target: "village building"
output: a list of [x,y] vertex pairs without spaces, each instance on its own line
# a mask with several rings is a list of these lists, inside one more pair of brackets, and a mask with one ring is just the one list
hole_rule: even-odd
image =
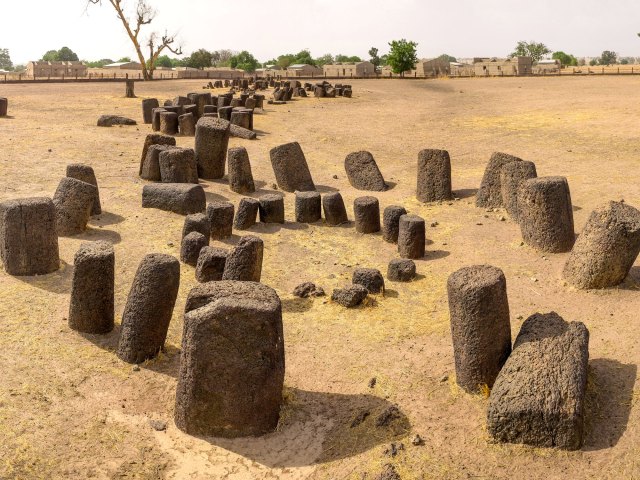
[[359,62],[327,64],[323,66],[323,72],[326,77],[376,77],[376,69],[375,65],[368,61],[362,61]]
[[533,65],[532,73],[540,75],[551,74],[559,74],[562,68],[561,60],[553,59],[547,60],[541,60],[537,62]]
[[49,77],[86,77],[88,69],[86,65],[79,61],[32,61],[27,64],[26,72],[28,77],[36,78]]
[[287,67],[281,75],[288,77],[319,77],[324,75],[323,69],[312,65],[306,64],[294,64]]
[[[415,64],[413,69],[405,71],[402,76],[407,77],[434,77],[444,75],[449,75],[451,71],[450,61],[440,58],[435,58],[433,59],[424,59],[420,60]],[[384,77],[398,77],[402,75],[393,73],[392,68],[387,65],[382,67],[381,74]]]
[[532,74],[532,57],[521,56],[503,59],[495,58],[474,58],[474,64],[473,62],[475,76],[520,76]]
[[138,62],[129,61],[131,62],[118,62],[106,65],[104,65],[103,69],[116,70],[142,70],[142,65]]

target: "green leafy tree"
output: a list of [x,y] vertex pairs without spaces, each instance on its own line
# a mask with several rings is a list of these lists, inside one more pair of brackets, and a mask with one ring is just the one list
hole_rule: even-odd
[[602,53],[599,61],[601,65],[609,65],[616,64],[617,62],[617,55],[615,52],[611,51],[603,51]]
[[315,59],[315,65],[320,66],[332,64],[335,62],[334,56],[328,53],[324,55]]
[[174,65],[173,66],[173,61],[170,57],[166,55],[162,55],[157,58],[156,65],[158,67],[172,68]]
[[231,57],[235,54],[233,51],[227,49],[217,50],[218,51],[211,52],[212,58],[211,60],[212,66],[217,67],[229,66],[230,61]]
[[127,63],[132,61],[130,57],[128,56],[124,56],[126,57],[123,57],[118,60],[114,63]]
[[185,59],[185,66],[193,68],[201,69],[212,66],[213,54],[205,49],[200,49],[191,53],[189,57]]
[[448,62],[457,62],[457,59],[454,57],[447,54],[443,54],[436,58],[439,60],[442,60]]
[[552,59],[559,60],[563,66],[577,66],[578,62],[575,56],[566,53],[562,51],[557,51],[552,54]]
[[589,61],[589,65],[591,66],[595,66],[598,65],[598,60],[596,59],[592,59]]
[[315,65],[315,62],[309,50],[307,49],[306,49],[299,52],[295,55],[295,59],[294,64],[302,64]]
[[527,56],[531,57],[534,62],[541,60],[545,56],[552,52],[545,44],[538,42],[530,41],[532,42],[519,41],[516,46],[515,50],[508,56],[512,57],[523,56]]
[[412,41],[407,41],[405,38],[400,40],[395,40],[389,43],[390,49],[387,60],[388,63],[391,67],[393,72],[402,76],[404,76],[404,72],[413,69],[418,60],[417,55],[417,43]]
[[296,57],[292,54],[284,54],[286,55],[281,55],[277,58],[276,65],[283,69],[285,69],[291,65],[296,63]]
[[0,69],[7,70],[11,70],[13,66],[8,49],[0,49]]
[[237,68],[245,71],[246,72],[253,72],[259,67],[259,63],[256,59],[252,54],[245,50],[230,58],[230,66],[233,68]]
[[385,55],[380,56],[380,66],[384,66],[388,65],[388,54],[383,54]]
[[22,72],[26,71],[26,65],[20,64],[16,65],[15,65],[13,69],[16,72]]
[[69,48],[65,46],[58,51],[58,60],[61,61],[77,61],[79,60],[78,55]]
[[360,57],[356,56],[349,56],[341,54],[339,54],[335,56],[335,61],[341,63],[351,63],[360,62],[362,61]]
[[101,68],[105,66],[106,65],[114,63],[115,62],[111,59],[100,59],[102,60],[94,61],[84,61],[88,67],[93,68]]
[[368,52],[369,57],[370,55],[370,59],[369,61],[377,68],[380,66],[381,60],[379,56],[378,55],[379,51],[376,47],[372,47]]
[[41,60],[44,61],[58,61],[58,51],[56,50],[52,50],[48,51],[43,55]]

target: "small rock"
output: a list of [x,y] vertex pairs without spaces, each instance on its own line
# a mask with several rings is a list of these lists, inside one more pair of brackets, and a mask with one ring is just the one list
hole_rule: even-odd
[[368,294],[368,290],[364,287],[360,285],[354,284],[342,289],[334,289],[331,300],[347,308],[353,308],[361,304]]
[[506,221],[506,218],[504,216],[500,216],[498,217],[499,221],[503,221],[502,222]]
[[374,388],[377,382],[377,381],[376,377],[373,377],[369,380],[368,384],[369,389],[370,388]]
[[338,179],[338,175],[333,175],[333,179]]
[[140,371],[140,369],[139,365],[135,365],[132,367],[132,371],[136,372]]
[[156,420],[153,419],[149,420],[149,423],[152,428],[157,431],[165,431],[167,428],[167,423],[161,420]]
[[376,427],[384,427],[388,426],[395,420],[399,419],[401,416],[400,411],[396,405],[391,405],[382,412],[376,419],[375,423]]
[[278,190],[278,188],[277,184],[273,183],[271,186],[272,189],[274,190]]
[[401,480],[400,475],[396,472],[395,467],[391,464],[385,464],[381,472],[372,479],[375,480]]
[[319,297],[326,295],[324,291],[321,287],[317,287],[314,283],[310,282],[306,282],[299,285],[293,290],[293,295],[300,298]]
[[424,444],[424,440],[420,437],[421,436],[417,434],[413,437],[412,442],[412,444],[415,446],[419,446]]
[[538,282],[538,279],[534,277],[533,278],[532,276],[531,281],[535,283]]
[[445,376],[441,377],[440,382],[444,382],[448,381],[449,378],[448,375],[443,375]]
[[523,315],[519,314],[521,315],[519,315],[516,317],[518,320],[522,320],[524,318]]
[[168,241],[167,246],[172,247],[174,246],[174,243],[173,242],[169,242]]
[[477,223],[476,224],[476,225],[481,226],[484,224],[479,222]]
[[354,428],[363,423],[366,418],[371,414],[368,410],[363,410],[354,418],[350,426],[352,428]]

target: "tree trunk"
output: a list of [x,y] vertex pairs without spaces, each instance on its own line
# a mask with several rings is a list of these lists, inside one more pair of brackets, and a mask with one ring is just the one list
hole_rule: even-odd
[[136,98],[136,96],[134,92],[134,86],[135,84],[134,80],[131,80],[127,79],[126,82],[126,98]]

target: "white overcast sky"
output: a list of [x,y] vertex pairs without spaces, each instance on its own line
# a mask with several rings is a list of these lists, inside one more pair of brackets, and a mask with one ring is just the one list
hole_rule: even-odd
[[[262,62],[283,53],[294,53],[308,47],[314,57],[327,53],[366,56],[370,47],[375,46],[384,54],[390,40],[404,38],[418,42],[418,57],[431,57],[444,53],[463,58],[478,56],[507,56],[518,40],[533,40],[543,42],[553,50],[560,50],[579,56],[597,56],[604,50],[613,50],[624,56],[640,56],[640,0],[305,0],[284,2],[261,0],[148,0],[159,12],[152,26],[159,31],[179,32],[184,52],[188,53],[198,48],[248,50]],[[40,58],[45,51],[68,45],[81,59],[94,60],[134,55],[130,42],[107,0],[102,7],[92,6],[85,12],[85,0],[0,0],[0,48],[8,48],[15,65]],[[122,0],[132,5],[136,0]]]

